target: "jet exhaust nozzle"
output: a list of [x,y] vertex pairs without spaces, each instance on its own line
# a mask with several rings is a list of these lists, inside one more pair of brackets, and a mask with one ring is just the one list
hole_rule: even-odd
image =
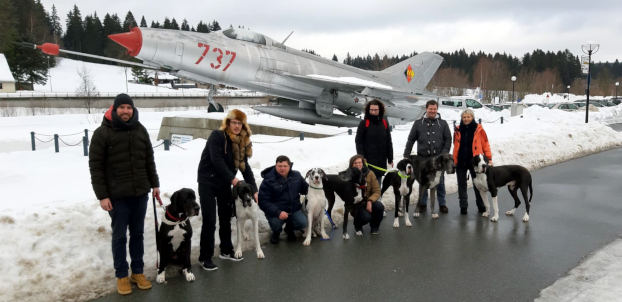
[[142,34],[139,27],[134,27],[128,32],[108,35],[108,39],[109,38],[127,49],[129,55],[134,57],[138,55],[141,49],[142,45]]

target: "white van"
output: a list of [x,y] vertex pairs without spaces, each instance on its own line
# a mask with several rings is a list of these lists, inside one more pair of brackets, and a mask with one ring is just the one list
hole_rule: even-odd
[[478,101],[471,97],[442,97],[437,100],[440,106],[457,108],[462,109],[470,108],[475,109],[483,108],[483,105]]

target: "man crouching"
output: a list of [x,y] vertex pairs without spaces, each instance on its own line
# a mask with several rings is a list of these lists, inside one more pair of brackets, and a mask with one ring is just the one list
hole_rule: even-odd
[[290,160],[287,156],[282,155],[277,157],[275,166],[267,168],[261,172],[263,180],[260,186],[258,199],[260,207],[264,212],[272,231],[270,242],[274,244],[278,243],[283,224],[286,223],[285,231],[289,241],[295,241],[296,237],[293,230],[303,230],[307,225],[307,219],[302,211],[302,207],[300,201],[300,195],[306,195],[308,191],[308,185],[298,171],[291,170],[292,164]]

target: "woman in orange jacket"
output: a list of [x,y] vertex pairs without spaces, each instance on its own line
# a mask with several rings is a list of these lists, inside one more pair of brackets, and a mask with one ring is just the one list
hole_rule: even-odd
[[[461,115],[461,123],[454,131],[454,138],[453,142],[454,146],[453,153],[454,162],[456,166],[456,172],[458,187],[460,210],[461,215],[467,215],[468,200],[467,187],[467,171],[469,171],[473,180],[476,175],[472,163],[473,157],[483,153],[489,160],[489,164],[492,165],[492,156],[490,147],[486,133],[481,125],[475,121],[474,112],[470,109],[465,109]],[[485,207],[478,190],[473,186],[476,198],[476,202],[479,213],[485,212]]]

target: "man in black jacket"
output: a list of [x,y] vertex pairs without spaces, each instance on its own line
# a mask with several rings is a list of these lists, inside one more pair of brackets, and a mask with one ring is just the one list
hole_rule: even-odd
[[[159,198],[159,180],[156,170],[151,142],[147,130],[138,120],[138,110],[134,107],[133,100],[126,94],[120,94],[115,97],[114,103],[105,114],[101,126],[97,128],[93,134],[89,150],[89,165],[93,189],[102,209],[108,211],[112,221],[112,251],[118,292],[123,295],[131,293],[131,282],[136,284],[141,289],[151,289],[151,284],[145,277],[143,273],[143,239],[144,223],[149,192],[153,189],[153,193]],[[129,227],[130,236],[129,245],[132,275],[128,278],[128,264],[126,260],[126,233]]]
[[[414,143],[417,142],[417,156],[426,157],[430,157],[439,155],[443,153],[449,153],[452,140],[450,129],[446,121],[441,119],[440,114],[438,114],[438,103],[434,100],[430,100],[426,102],[426,113],[424,117],[415,121],[410,131],[403,155],[406,159],[409,157]],[[446,205],[444,179],[443,173],[437,186],[437,195],[440,213],[448,213],[448,209]],[[427,189],[423,197],[421,204],[418,204],[416,211],[421,212],[425,212],[427,204]]]
[[355,140],[357,154],[362,155],[369,165],[370,170],[374,172],[379,184],[382,184],[381,180],[387,167],[387,162],[392,168],[393,164],[393,151],[390,127],[384,116],[385,110],[384,104],[378,100],[374,99],[366,104],[365,109],[365,117],[359,124]]
[[214,251],[214,238],[216,218],[216,205],[218,205],[220,252],[219,258],[234,261],[239,261],[244,259],[235,257],[231,238],[231,220],[233,213],[233,200],[231,186],[236,186],[239,180],[236,176],[238,169],[242,174],[243,178],[253,189],[255,201],[257,201],[257,187],[251,167],[248,163],[248,158],[252,157],[252,145],[250,139],[252,133],[247,121],[246,114],[238,109],[232,109],[222,122],[220,129],[212,132],[209,137],[203,150],[198,168],[198,179],[199,193],[203,223],[201,231],[199,260],[204,270],[214,270],[218,267],[211,261]]
[[278,243],[283,224],[286,223],[285,231],[289,240],[294,242],[295,238],[294,230],[304,230],[307,226],[307,218],[302,211],[302,207],[299,196],[308,194],[308,184],[299,172],[291,169],[292,164],[290,160],[287,156],[282,155],[277,157],[275,166],[269,167],[263,170],[261,174],[263,178],[259,191],[259,206],[264,212],[272,231],[270,242],[274,244]]

